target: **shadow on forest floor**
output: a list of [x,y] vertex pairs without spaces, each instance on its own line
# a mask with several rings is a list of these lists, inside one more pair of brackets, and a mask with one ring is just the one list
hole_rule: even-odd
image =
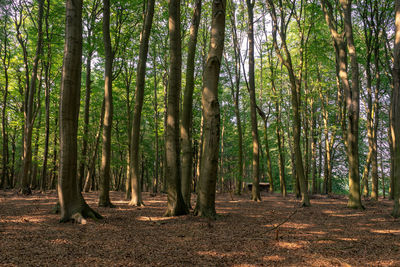
[[89,204],[105,216],[104,220],[94,221],[90,219],[86,225],[58,224],[59,215],[49,213],[56,202],[56,195],[54,191],[43,193],[36,192],[31,196],[22,196],[13,191],[0,191],[0,266],[150,266],[363,266],[400,266],[400,221],[389,216],[393,204],[384,198],[377,201],[364,201],[366,211],[359,211],[346,208],[347,199],[343,197],[330,198],[317,195],[311,200],[312,206],[308,208],[299,208],[299,202],[292,197],[284,198],[277,194],[262,193],[263,202],[257,203],[250,201],[248,195],[230,197],[230,194],[218,194],[216,206],[219,217],[216,221],[196,217],[192,215],[166,218],[162,216],[166,206],[166,196],[162,194],[153,197],[144,192],[145,207],[130,207],[121,192],[111,192],[112,202],[118,206],[114,209],[96,207],[97,193],[93,192],[84,195]]

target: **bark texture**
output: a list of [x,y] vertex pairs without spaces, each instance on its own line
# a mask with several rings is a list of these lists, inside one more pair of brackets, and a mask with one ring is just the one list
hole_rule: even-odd
[[58,186],[58,193],[61,215],[61,222],[65,222],[73,220],[79,223],[85,223],[87,217],[98,218],[102,217],[90,208],[86,203],[78,187],[77,180],[77,141],[78,119],[80,99],[81,77],[82,37],[82,0],[66,0],[66,24],[64,54],[63,73],[61,82],[60,125],[60,166]]
[[193,176],[193,170],[192,172],[193,162],[192,137],[192,114],[193,96],[194,84],[195,56],[199,23],[200,23],[201,10],[202,0],[196,0],[190,30],[190,37],[188,45],[188,52],[186,76],[186,84],[184,93],[181,128],[182,150],[182,193],[186,206],[190,208],[191,187]]
[[210,47],[205,66],[203,77],[202,101],[204,122],[203,131],[203,136],[201,161],[198,195],[195,211],[195,215],[212,218],[215,218],[216,214],[215,205],[215,192],[218,170],[218,161],[220,130],[220,109],[218,99],[218,86],[220,69],[224,45],[226,0],[213,0],[212,5],[212,13],[211,32]]
[[167,209],[164,216],[174,216],[187,214],[188,210],[183,199],[181,191],[180,147],[179,124],[179,113],[181,86],[181,74],[182,56],[181,51],[180,4],[180,0],[169,0],[169,27],[170,49],[170,62],[169,83],[167,112],[166,145],[166,181],[168,200]]

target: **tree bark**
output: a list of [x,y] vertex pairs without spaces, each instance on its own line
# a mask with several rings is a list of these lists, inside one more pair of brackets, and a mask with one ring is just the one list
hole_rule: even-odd
[[85,218],[89,217],[96,218],[101,218],[101,216],[89,207],[86,203],[78,187],[77,180],[77,137],[81,79],[82,35],[82,0],[66,0],[66,24],[65,37],[63,73],[61,82],[60,111],[60,172],[58,186],[58,196],[60,204],[61,218],[60,222],[74,221],[82,224],[86,223]]
[[[359,169],[358,131],[359,113],[359,73],[356,52],[354,45],[351,18],[351,0],[339,0],[343,11],[344,27],[344,33],[340,35],[336,30],[334,23],[332,12],[332,8],[326,0],[322,0],[321,3],[322,8],[335,45],[337,59],[339,67],[339,75],[344,92],[346,103],[347,118],[348,120],[345,138],[346,150],[349,163],[349,198],[347,206],[351,208],[363,208],[361,201]],[[346,36],[347,43],[347,47],[350,58],[352,77],[352,83],[350,88],[349,78],[348,80],[347,62],[346,45],[344,41],[344,35]]]
[[391,126],[391,132],[393,143],[393,162],[394,160],[393,168],[394,166],[393,175],[394,179],[393,184],[393,196],[394,204],[393,208],[392,215],[396,218],[400,217],[400,0],[395,0],[395,39],[393,52],[394,56],[393,73],[393,95],[391,108],[393,123]]
[[249,58],[249,83],[250,105],[251,124],[252,130],[252,143],[253,147],[252,158],[252,178],[253,182],[252,191],[252,201],[261,201],[261,197],[259,185],[259,143],[258,128],[256,107],[255,86],[255,77],[254,70],[255,66],[254,57],[254,40],[253,15],[253,10],[255,2],[251,0],[246,0],[248,13],[248,40],[249,48],[248,52]]
[[1,60],[2,60],[2,66],[4,74],[4,85],[0,87],[3,89],[2,114],[2,141],[3,139],[2,146],[2,176],[0,184],[0,188],[4,188],[6,183],[8,187],[12,187],[9,182],[9,170],[8,166],[9,158],[8,139],[7,126],[7,104],[9,84],[9,80],[8,71],[10,63],[10,52],[8,46],[9,38],[7,26],[7,20],[6,18],[2,30],[2,35],[4,36],[3,43],[3,52]]
[[181,128],[182,150],[182,193],[185,204],[189,209],[191,206],[190,200],[191,196],[191,191],[193,159],[192,140],[192,117],[194,81],[195,58],[198,32],[201,14],[201,10],[202,0],[196,0],[190,30],[190,37],[188,45],[187,70],[186,71],[186,84],[184,93]]
[[131,141],[131,148],[129,167],[130,172],[129,178],[131,182],[131,196],[130,205],[139,206],[143,205],[139,174],[139,151],[140,143],[139,145],[140,133],[141,115],[143,103],[145,82],[146,69],[146,65],[148,54],[148,47],[153,19],[154,9],[154,0],[150,0],[148,3],[146,14],[140,41],[139,61],[137,67],[136,85],[135,94],[135,103],[132,126]]
[[103,0],[103,41],[105,53],[105,67],[104,74],[105,78],[104,85],[104,92],[105,110],[103,126],[102,147],[102,157],[100,170],[99,193],[99,200],[98,205],[104,207],[114,207],[110,200],[109,193],[110,188],[111,172],[110,168],[111,162],[111,145],[112,131],[113,109],[112,86],[112,73],[113,57],[110,34],[110,0]]
[[202,102],[204,120],[202,150],[198,195],[195,211],[195,215],[211,218],[215,218],[216,214],[215,205],[215,192],[217,177],[220,130],[220,109],[218,99],[218,86],[220,69],[224,45],[226,4],[226,0],[213,0],[212,5],[212,14],[210,47],[204,71],[203,79]]
[[181,17],[180,6],[180,0],[169,0],[169,27],[170,49],[170,57],[169,86],[168,95],[166,139],[166,181],[168,198],[167,209],[164,216],[174,216],[183,215],[188,213],[188,209],[185,204],[181,190],[181,172],[180,155],[179,112],[181,88],[181,67],[182,63],[181,46],[181,32],[180,21]]

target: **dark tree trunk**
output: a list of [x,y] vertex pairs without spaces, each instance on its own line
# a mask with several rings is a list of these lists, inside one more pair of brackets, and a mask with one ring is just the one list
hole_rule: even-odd
[[78,120],[80,99],[81,77],[82,39],[82,0],[66,0],[66,21],[65,40],[63,74],[61,82],[60,113],[60,172],[58,186],[58,193],[61,215],[61,222],[74,221],[81,223],[86,223],[85,217],[100,218],[102,217],[91,209],[86,203],[78,187],[77,174],[77,140]]
[[169,26],[170,48],[170,61],[169,84],[168,97],[166,139],[166,181],[168,198],[167,209],[164,216],[174,216],[188,214],[188,209],[185,204],[181,191],[180,137],[179,134],[179,112],[181,88],[181,65],[182,61],[181,48],[181,35],[180,22],[181,18],[180,11],[180,0],[169,0]]
[[248,24],[249,60],[249,83],[250,105],[251,124],[252,130],[252,143],[253,147],[252,158],[252,178],[253,182],[252,191],[252,201],[261,201],[261,197],[259,185],[259,139],[258,132],[257,113],[256,108],[255,83],[255,78],[254,69],[255,65],[254,58],[254,39],[253,16],[253,9],[255,2],[250,0],[247,0],[248,18]]

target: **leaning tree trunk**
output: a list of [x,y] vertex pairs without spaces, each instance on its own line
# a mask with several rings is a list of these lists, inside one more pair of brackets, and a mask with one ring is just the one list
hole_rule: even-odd
[[186,76],[186,85],[184,93],[181,128],[182,150],[182,192],[183,198],[187,207],[191,208],[190,200],[191,196],[192,171],[193,163],[192,138],[192,113],[194,82],[195,56],[197,40],[198,29],[200,21],[202,0],[197,0],[195,4],[190,31],[190,37],[188,45],[188,52]]
[[167,209],[164,216],[174,216],[187,214],[188,210],[186,206],[181,192],[180,157],[179,123],[179,113],[181,86],[181,67],[182,57],[181,53],[180,4],[180,0],[169,0],[169,26],[170,48],[170,62],[169,85],[168,95],[166,141],[166,181],[168,198]]
[[131,182],[131,196],[130,205],[139,206],[143,205],[142,194],[140,183],[139,160],[139,147],[141,115],[143,103],[145,83],[146,65],[148,54],[148,47],[154,12],[154,4],[155,0],[149,0],[143,30],[141,34],[139,57],[139,59],[137,70],[135,96],[135,104],[133,117],[130,150],[131,148],[129,167],[130,173],[129,178]]
[[392,104],[391,109],[393,120],[392,129],[391,129],[393,144],[394,177],[393,186],[393,193],[394,205],[392,215],[396,218],[400,217],[400,0],[396,0],[395,3],[395,25],[396,29],[395,34],[394,53],[393,78],[394,87],[393,88]]
[[65,36],[64,59],[62,72],[60,104],[60,171],[58,185],[58,196],[60,204],[61,218],[61,222],[74,221],[80,223],[86,223],[85,218],[89,217],[96,218],[101,218],[101,216],[90,208],[86,203],[78,187],[77,180],[77,142],[78,120],[80,100],[81,76],[82,38],[82,0],[66,0],[66,21]]
[[203,114],[204,118],[202,150],[198,195],[195,211],[195,215],[212,218],[216,217],[215,202],[215,193],[217,177],[220,130],[220,109],[218,99],[218,86],[220,69],[224,44],[225,24],[225,20],[226,0],[213,0],[212,5],[212,17],[211,30],[210,49],[208,54],[203,76],[202,104],[203,108]]

